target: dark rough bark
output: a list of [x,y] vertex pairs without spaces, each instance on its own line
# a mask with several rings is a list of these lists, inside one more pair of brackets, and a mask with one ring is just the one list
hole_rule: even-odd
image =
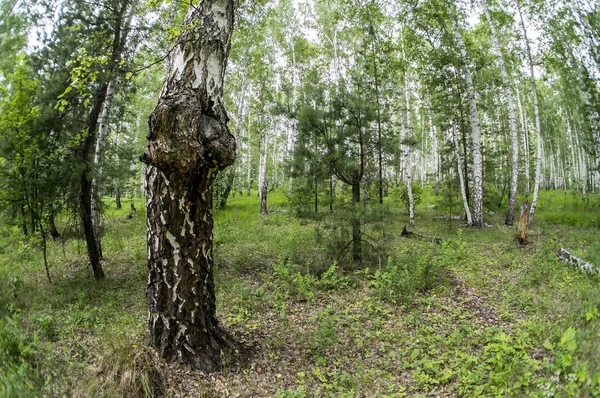
[[55,221],[55,213],[51,211],[48,221],[48,226],[50,235],[53,239],[57,239],[61,237],[56,226]]
[[[108,88],[108,82],[104,82],[95,97],[93,106],[86,123],[86,134],[80,149],[80,159],[84,166],[80,180],[80,214],[85,235],[89,259],[96,279],[104,279],[104,273],[101,262],[103,256],[99,228],[99,217],[94,221],[94,203],[100,205],[99,198],[94,198],[93,165],[98,132],[98,124],[101,112],[107,98]],[[111,66],[116,65],[123,51],[122,32],[122,26],[123,18],[129,2],[128,0],[123,0],[118,10],[115,11],[115,23],[112,43]]]
[[24,236],[28,236],[28,232],[27,223],[26,213],[25,206],[21,206],[22,225],[22,229]]
[[228,174],[227,178],[226,185],[223,191],[220,199],[218,205],[220,209],[225,209],[227,204],[228,199],[233,187],[235,173],[232,167],[230,171]]
[[433,243],[440,244],[442,243],[442,239],[438,238],[431,238],[414,232],[409,230],[407,225],[405,225],[402,230],[401,235],[402,237],[419,239],[427,241]]
[[116,207],[117,209],[121,209],[122,207],[121,198],[121,194],[120,185],[117,181],[115,189],[115,197]]
[[235,158],[235,142],[226,125],[228,119],[223,105],[222,86],[231,37],[236,2],[232,0],[206,0],[191,9],[185,25],[194,27],[180,36],[175,47],[170,70],[157,106],[150,119],[150,131],[146,153],[141,157],[147,166],[146,179],[147,235],[149,276],[147,291],[149,310],[148,323],[152,344],[164,359],[180,362],[205,371],[214,371],[220,366],[220,351],[228,342],[217,321],[214,289],[212,245],[213,236],[212,189],[214,179],[218,171],[232,164]]
[[353,213],[354,211],[352,222],[352,238],[353,250],[352,248],[353,261],[358,264],[362,262],[362,249],[361,244],[362,239],[360,227],[360,218],[359,214],[360,210],[360,201],[361,197],[360,192],[360,180],[354,180],[352,184],[352,191]]
[[527,232],[528,222],[529,206],[530,206],[528,201],[526,201],[521,204],[517,241],[518,240],[519,244],[523,245],[527,244]]
[[92,180],[91,176],[92,170],[91,163],[93,160],[93,150],[95,146],[96,136],[96,130],[98,119],[102,105],[106,96],[106,85],[104,85],[96,96],[95,102],[87,122],[87,132],[81,146],[80,157],[84,167],[80,180],[80,215],[84,231],[89,260],[95,277],[98,280],[105,277],[101,262],[102,256],[102,250],[99,231],[94,228],[92,213]]

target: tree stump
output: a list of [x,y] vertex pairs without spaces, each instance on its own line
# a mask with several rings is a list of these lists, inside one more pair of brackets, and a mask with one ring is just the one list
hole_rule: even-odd
[[517,239],[520,245],[524,245],[528,244],[527,237],[528,215],[530,203],[526,201],[521,204]]

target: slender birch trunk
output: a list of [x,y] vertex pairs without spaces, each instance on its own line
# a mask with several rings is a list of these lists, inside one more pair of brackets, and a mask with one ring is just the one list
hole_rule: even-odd
[[266,131],[261,132],[260,146],[259,175],[259,187],[260,209],[260,214],[265,215],[268,213],[267,206],[268,184],[267,173],[267,165],[268,143],[268,135]]
[[486,17],[491,30],[493,43],[498,55],[508,109],[510,137],[511,137],[512,151],[511,165],[512,171],[510,183],[510,191],[507,215],[505,221],[505,225],[513,225],[515,212],[518,183],[518,175],[519,171],[518,167],[519,151],[514,99],[511,87],[512,85],[508,74],[506,65],[495,27],[488,8],[487,0],[482,0]]
[[[408,71],[405,71],[404,76],[404,97],[405,111],[403,116],[402,113],[400,117],[401,125],[401,147],[403,154],[403,164],[406,172],[404,173],[408,199],[409,209],[408,207],[410,225],[414,225],[414,199],[412,189],[412,166],[410,156],[410,146],[403,143],[406,140],[413,134],[412,129],[411,104],[410,102],[411,98],[409,87],[408,79],[410,75]],[[404,41],[402,30],[401,29],[400,35],[402,54],[403,59],[406,60]]]
[[530,169],[529,146],[529,135],[527,126],[527,122],[522,106],[519,92],[518,87],[516,87],[517,101],[523,138],[524,167],[525,179],[525,195],[527,199],[530,194]]
[[100,237],[100,225],[101,201],[104,193],[102,187],[101,182],[104,170],[104,160],[105,148],[109,130],[110,120],[110,116],[118,85],[118,76],[115,70],[123,52],[127,45],[127,40],[129,29],[136,7],[137,0],[132,0],[129,5],[128,11],[119,28],[121,32],[120,40],[117,45],[113,47],[114,51],[113,57],[115,58],[113,65],[109,74],[106,95],[99,121],[94,157],[94,164],[96,172],[92,178],[91,185],[91,194],[92,223],[96,234]]
[[469,103],[472,135],[473,147],[472,151],[473,155],[473,203],[474,207],[473,218],[473,226],[478,227],[483,226],[483,178],[480,133],[480,126],[477,108],[475,91],[471,74],[468,64],[467,54],[465,45],[457,23],[452,21],[453,32],[463,61],[463,70],[467,91],[467,98]]
[[[101,84],[94,98],[93,105],[86,122],[86,134],[81,144],[80,151],[80,160],[84,166],[81,174],[79,198],[80,206],[80,215],[83,227],[89,260],[96,280],[105,278],[102,263],[103,255],[100,234],[94,219],[93,202],[94,197],[92,172],[93,172],[95,150],[98,137],[98,126],[106,101],[110,76],[108,81]],[[110,62],[111,68],[115,67],[120,59],[123,48],[123,23],[128,4],[127,0],[122,2],[119,9],[115,11],[115,22],[112,43],[112,50]]]
[[537,89],[532,55],[526,27],[523,17],[520,5],[520,0],[516,0],[517,8],[519,15],[521,27],[524,35],[526,54],[529,68],[533,99],[536,136],[536,163],[534,185],[534,189],[531,206],[529,212],[529,225],[533,223],[539,192],[540,184],[542,176],[542,155],[542,137]]
[[468,202],[468,198],[466,192],[465,179],[462,167],[462,162],[460,150],[453,120],[451,123],[452,139],[455,146],[457,158],[457,171],[459,179],[462,200],[468,226],[472,225],[472,217]]
[[[415,216],[414,211],[414,199],[412,189],[412,167],[410,145],[404,145],[404,162],[406,166],[406,184],[409,203],[409,219],[410,225],[414,225],[414,220]],[[412,135],[412,123],[410,97],[410,93],[408,83],[405,77],[405,91],[404,89],[406,104],[406,125],[407,135],[404,135],[405,139]]]

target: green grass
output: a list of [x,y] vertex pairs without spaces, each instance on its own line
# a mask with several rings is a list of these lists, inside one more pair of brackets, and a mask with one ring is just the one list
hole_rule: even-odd
[[3,228],[0,239],[0,396],[145,396],[156,395],[213,396],[236,395],[296,397],[415,396],[600,396],[600,280],[583,274],[559,261],[555,253],[562,247],[600,266],[600,198],[590,195],[588,201],[563,191],[542,192],[528,247],[518,248],[515,242],[516,228],[503,227],[503,210],[485,215],[492,227],[475,230],[460,227],[461,222],[433,219],[444,214],[426,185],[413,230],[427,236],[443,238],[443,245],[399,237],[402,227],[409,222],[405,210],[390,196],[381,215],[368,210],[372,221],[364,227],[370,241],[364,244],[366,262],[358,268],[336,249],[345,234],[334,226],[345,218],[342,211],[328,216],[326,203],[319,217],[298,220],[282,192],[269,194],[269,215],[261,218],[256,196],[231,197],[226,210],[215,212],[214,250],[219,318],[239,340],[251,347],[251,356],[243,363],[227,362],[217,376],[207,377],[162,363],[145,344],[146,300],[145,220],[142,200],[135,200],[136,214],[129,220],[129,201],[119,211],[107,200],[103,245],[107,280],[95,283],[85,257],[85,243],[74,238],[49,243],[49,262],[54,284],[46,282],[39,244],[21,237],[17,229]]

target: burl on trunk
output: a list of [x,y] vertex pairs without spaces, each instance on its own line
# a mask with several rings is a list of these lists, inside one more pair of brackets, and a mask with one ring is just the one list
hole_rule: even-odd
[[191,8],[186,19],[187,30],[181,34],[173,51],[169,72],[156,108],[150,118],[147,151],[141,158],[147,165],[146,179],[147,235],[149,276],[147,290],[151,343],[166,360],[180,362],[205,371],[214,371],[220,364],[220,351],[226,341],[217,321],[213,278],[212,235],[213,226],[212,205],[212,185],[217,172],[232,164],[235,158],[235,140],[227,128],[228,119],[223,103],[223,81],[230,45],[236,0],[204,0],[197,6]]

